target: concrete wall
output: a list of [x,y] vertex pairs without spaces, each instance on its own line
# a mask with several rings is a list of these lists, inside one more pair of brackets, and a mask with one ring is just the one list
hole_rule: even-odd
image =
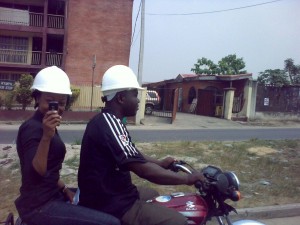
[[256,112],[255,114],[255,118],[252,118],[252,120],[263,120],[267,121],[274,120],[282,120],[289,121],[287,120],[294,121],[300,121],[300,113],[291,113],[285,112],[287,113],[281,112]]
[[[1,110],[0,113],[0,121],[12,122],[13,121],[24,121],[28,119],[33,116],[34,112],[35,111],[31,111],[27,110],[26,111],[20,110]],[[99,112],[79,112],[65,111],[63,115],[63,120],[62,118],[63,123],[74,122],[87,122],[94,116]]]

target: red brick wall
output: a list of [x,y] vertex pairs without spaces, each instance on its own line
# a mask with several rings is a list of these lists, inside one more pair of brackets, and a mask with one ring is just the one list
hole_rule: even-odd
[[67,25],[66,44],[67,50],[65,69],[69,76],[72,84],[91,84],[92,78],[92,69],[93,55],[96,55],[96,65],[94,75],[94,82],[97,84],[101,83],[103,74],[110,66],[118,64],[129,65],[130,46],[132,25],[132,12],[133,0],[68,0]]

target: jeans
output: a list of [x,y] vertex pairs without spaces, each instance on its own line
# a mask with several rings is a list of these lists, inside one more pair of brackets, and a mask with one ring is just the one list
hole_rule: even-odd
[[35,210],[24,218],[21,219],[29,225],[120,225],[120,221],[113,216],[99,211],[80,206],[67,203],[63,200],[58,200],[50,201],[37,210]]

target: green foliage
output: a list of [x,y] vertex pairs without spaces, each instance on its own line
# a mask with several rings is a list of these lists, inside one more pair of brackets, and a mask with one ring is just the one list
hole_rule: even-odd
[[277,87],[281,87],[285,85],[289,84],[288,78],[284,70],[277,69],[271,70],[273,69],[269,69],[262,72],[260,72],[258,77],[257,79],[258,83],[263,85],[265,86],[267,85]]
[[237,58],[235,54],[231,55],[229,55],[221,59],[218,63],[218,65],[213,63],[213,61],[203,57],[197,61],[197,62],[191,70],[197,74],[201,74],[208,75],[212,74],[213,75],[219,74],[224,75],[228,75],[243,74],[248,72],[242,69],[246,68],[245,67],[245,63],[242,58]]
[[277,87],[281,87],[285,85],[295,85],[300,84],[300,65],[296,65],[294,64],[294,60],[290,58],[289,58],[284,61],[285,66],[283,70],[279,69],[270,69],[263,71],[265,72],[260,72],[257,80],[259,84],[272,86]]
[[5,96],[4,101],[4,105],[7,110],[11,110],[14,102],[15,100],[15,91],[12,91],[10,92]]
[[2,96],[0,96],[0,109],[4,103],[4,98],[3,100]]
[[292,84],[300,84],[300,65],[296,65],[294,64],[294,60],[290,58],[289,58],[284,61],[285,67],[284,69],[288,76],[289,76],[290,82]]
[[203,74],[207,75],[216,74],[220,74],[220,70],[218,66],[219,65],[214,64],[213,61],[210,60],[206,58],[202,57],[201,59],[198,59],[197,64],[194,64],[195,68],[192,68],[191,71],[195,72],[197,74]]
[[73,86],[71,86],[72,96],[71,94],[70,100],[67,106],[66,105],[66,110],[71,110],[71,107],[73,104],[78,98],[80,94],[80,88]]
[[243,60],[243,58],[237,58],[235,53],[234,55],[229,55],[223,58],[219,61],[219,65],[221,72],[221,74],[227,75],[244,74],[248,72],[244,70],[241,70],[245,68],[245,63]]
[[27,106],[31,104],[32,100],[30,87],[31,87],[33,81],[33,77],[29,74],[22,74],[19,81],[19,85],[16,89],[16,101],[22,105],[22,110],[25,110]]

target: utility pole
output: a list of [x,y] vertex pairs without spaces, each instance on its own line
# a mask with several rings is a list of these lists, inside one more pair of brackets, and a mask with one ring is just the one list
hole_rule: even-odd
[[91,94],[91,98],[90,111],[92,111],[93,98],[93,94],[94,80],[94,72],[96,65],[96,55],[93,56],[92,72],[92,85]]
[[144,47],[144,36],[145,18],[145,0],[142,0],[141,20],[141,28],[140,45],[139,55],[138,72],[138,81],[140,85],[141,86],[142,86],[143,66]]

